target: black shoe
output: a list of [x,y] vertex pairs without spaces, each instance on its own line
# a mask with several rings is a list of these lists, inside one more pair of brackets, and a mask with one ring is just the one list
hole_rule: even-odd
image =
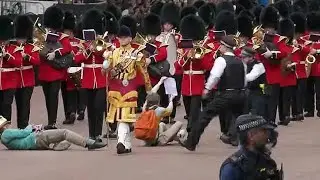
[[51,124],[53,125],[48,125],[44,126],[44,130],[47,130],[58,129],[55,124]]
[[186,114],[184,117],[185,120],[188,120],[188,116]]
[[320,112],[318,111],[317,113],[317,117],[320,117]]
[[298,114],[297,116],[296,114],[294,121],[303,121],[304,119],[304,118],[303,114]]
[[232,146],[237,147],[239,145],[239,141],[237,140],[231,140],[230,143]]
[[131,149],[126,149],[124,145],[122,143],[118,143],[116,149],[117,147],[117,154],[124,154],[131,153]]
[[304,114],[304,117],[314,117],[314,113],[312,112],[308,112]]
[[104,147],[107,146],[107,143],[101,141],[101,142],[97,140],[91,145],[87,145],[88,150],[90,150],[99,149]]
[[287,126],[290,122],[290,117],[286,117],[285,120],[279,122],[278,125],[280,125]]
[[192,145],[191,141],[188,137],[187,140],[183,142],[179,141],[180,145],[190,151],[195,151],[196,147],[196,145]]
[[85,117],[84,112],[85,111],[81,111],[78,113],[77,120],[80,121],[84,120],[84,115]]
[[63,120],[63,124],[74,124],[74,123],[76,119],[76,114],[75,113],[71,113],[68,118],[64,121]]
[[224,143],[227,144],[231,144],[231,137],[225,134],[223,134],[220,136],[220,140]]

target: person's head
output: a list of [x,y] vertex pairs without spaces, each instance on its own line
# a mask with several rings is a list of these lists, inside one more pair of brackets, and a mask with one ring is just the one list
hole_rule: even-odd
[[121,46],[125,46],[131,43],[132,39],[132,32],[131,34],[130,28],[124,25],[122,25],[119,30],[118,35],[119,42]]
[[174,3],[166,3],[162,8],[160,13],[162,26],[164,32],[170,32],[170,31],[178,26],[180,19],[180,8]]
[[137,33],[137,28],[138,28],[137,24],[138,24],[136,19],[133,17],[129,15],[125,15],[127,16],[122,16],[120,20],[119,21],[119,25],[121,26],[123,25],[129,28],[131,32],[131,36],[133,40],[134,39]]
[[219,49],[222,54],[226,53],[227,52],[233,52],[234,47],[236,47],[236,41],[234,37],[235,36],[229,35],[225,36],[223,36],[220,41],[220,43],[221,45]]
[[103,13],[100,10],[92,8],[85,12],[83,16],[82,23],[83,29],[94,29],[97,35],[103,35],[105,32],[105,17]]
[[74,37],[74,33],[76,26],[76,16],[71,12],[68,11],[64,13],[63,29],[65,34],[67,34],[72,38]]
[[242,58],[243,62],[248,63],[253,61],[255,53],[255,50],[251,49],[253,48],[248,47],[244,47],[241,52],[241,55],[240,55]]
[[157,36],[161,34],[161,26],[160,17],[158,15],[154,14],[148,14],[143,20],[142,25],[144,33],[145,34],[147,35],[148,40],[151,40],[149,41],[154,42]]
[[267,147],[265,146],[270,142],[274,143],[275,142],[277,137],[273,137],[272,135],[274,135],[276,131],[274,130],[276,126],[276,125],[269,124],[263,117],[255,115],[246,114],[238,117],[236,121],[236,125],[239,136],[239,140],[241,145],[246,148],[252,151],[265,151]]
[[11,121],[7,121],[7,119],[2,116],[0,116],[0,134],[2,134],[2,132],[6,129],[10,128],[11,123],[9,122]]
[[14,23],[14,34],[15,38],[22,40],[31,40],[33,37],[33,23],[30,18],[26,15],[20,15],[16,17]]
[[204,23],[202,19],[198,16],[190,14],[190,15],[185,16],[181,21],[180,24],[180,34],[181,34],[183,39],[189,39],[194,41],[198,41],[203,40],[206,34],[205,24]]
[[159,105],[160,101],[160,96],[156,93],[151,93],[147,95],[145,104],[144,105],[144,110],[148,110],[152,108],[153,107],[157,107]]

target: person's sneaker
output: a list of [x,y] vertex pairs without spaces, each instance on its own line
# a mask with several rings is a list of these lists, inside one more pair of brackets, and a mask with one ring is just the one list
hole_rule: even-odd
[[84,120],[84,115],[85,117],[84,112],[85,111],[81,111],[78,113],[77,120],[80,121]]
[[101,142],[97,140],[92,144],[91,145],[87,145],[88,150],[90,150],[99,149],[104,147],[108,145],[107,144],[106,142]]
[[51,124],[44,126],[44,130],[47,130],[58,129],[55,124],[53,124],[49,125]]
[[116,149],[117,147],[117,154],[124,154],[131,153],[131,149],[126,149],[124,145],[122,143],[118,143]]
[[65,121],[63,121],[63,124],[74,124],[74,123],[76,119],[76,114],[75,113],[71,113]]

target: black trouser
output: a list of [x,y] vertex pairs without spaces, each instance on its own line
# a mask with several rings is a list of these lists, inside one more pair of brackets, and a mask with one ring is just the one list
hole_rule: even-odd
[[[229,91],[225,91],[217,92],[215,93],[213,101],[207,104],[207,105],[200,114],[199,119],[194,125],[191,129],[191,131],[189,135],[188,136],[188,142],[189,140],[192,146],[193,146],[197,145],[204,130],[208,125],[214,117],[221,113],[223,110],[228,109],[232,112],[235,117],[231,119],[233,120],[242,114],[245,98],[245,92],[241,90],[231,90]],[[235,139],[236,137],[236,130],[235,123],[234,121],[230,123],[229,133],[230,133],[232,138]]]
[[174,101],[173,104],[174,102],[173,106],[173,110],[171,114],[171,117],[174,118],[175,118],[176,114],[176,109],[179,102],[181,98],[181,87],[182,79],[182,75],[176,74],[178,75],[174,75],[174,78],[176,82],[176,86],[178,95],[175,97],[173,101]]
[[293,95],[292,110],[292,115],[294,116],[299,115],[303,115],[303,109],[305,102],[305,96],[307,83],[307,79],[297,79],[297,86],[295,88],[295,95]]
[[314,101],[314,97],[316,94],[316,109],[319,113],[320,111],[320,77],[309,77],[307,80],[307,87],[305,99],[305,110],[306,112],[314,114],[315,107],[314,106],[315,102]]
[[86,103],[87,105],[86,100],[87,102],[86,91],[83,89],[81,88],[77,90],[77,114],[84,113],[84,112],[86,108]]
[[19,129],[23,129],[27,127],[29,123],[30,109],[30,102],[32,95],[34,87],[23,87],[25,88],[20,88],[16,90],[15,94],[15,98],[17,111],[17,126]]
[[1,104],[0,108],[0,115],[1,115],[9,121],[11,121],[12,109],[12,105],[14,97],[16,90],[17,89],[7,89],[5,90],[1,90],[0,93],[0,100]]
[[66,81],[62,81],[61,84],[61,92],[63,103],[65,118],[66,119],[68,118],[70,114],[68,110],[68,98],[67,85]]
[[139,86],[137,89],[138,96],[137,105],[139,108],[142,108],[144,103],[145,103],[146,97],[147,95],[144,84],[143,86]]
[[88,119],[89,131],[89,135],[92,139],[93,138],[100,136],[102,133],[103,119],[105,111],[106,105],[106,88],[101,88],[97,89],[86,89],[87,101],[87,111]]
[[273,84],[269,85],[266,85],[265,88],[265,92],[267,96],[267,101],[268,105],[267,106],[267,120],[271,122],[275,123],[277,111],[277,108],[279,103],[280,85],[278,84]]
[[59,80],[55,81],[49,82],[42,82],[42,88],[44,93],[46,105],[47,112],[48,118],[48,125],[52,125],[56,123],[57,118],[57,114],[59,97],[58,97],[61,84],[61,81]]
[[294,94],[294,92],[295,86],[289,86],[285,87],[281,87],[280,89],[279,104],[279,109],[278,107],[279,113],[279,119],[280,121],[284,121],[286,119],[290,118],[290,110],[292,102],[292,98]]
[[251,89],[253,90],[249,90],[248,99],[247,97],[248,105],[248,109],[250,113],[254,115],[258,115],[264,117],[266,120],[267,118],[267,98],[265,94],[264,95],[261,89]]
[[201,109],[202,97],[199,95],[195,96],[183,96],[183,101],[186,111],[188,115],[188,118],[187,131],[190,132],[192,127],[196,124],[199,118],[199,113],[200,115]]

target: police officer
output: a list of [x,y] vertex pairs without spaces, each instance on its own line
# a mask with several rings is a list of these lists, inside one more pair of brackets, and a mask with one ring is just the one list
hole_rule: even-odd
[[264,180],[268,179],[273,180],[279,180],[283,179],[283,174],[282,167],[278,171],[276,162],[270,157],[270,153],[271,147],[275,146],[276,141],[278,133],[274,130],[277,125],[270,124],[261,116],[245,114],[238,117],[236,121],[236,125],[241,147],[239,150],[224,161],[220,169],[220,180]]

